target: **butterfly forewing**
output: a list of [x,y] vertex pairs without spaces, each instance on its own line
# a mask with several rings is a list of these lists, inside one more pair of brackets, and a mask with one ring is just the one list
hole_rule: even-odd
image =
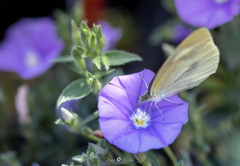
[[176,49],[168,58],[160,69],[157,73],[154,79],[153,79],[149,88],[151,96],[157,98],[160,96],[167,97],[184,90],[192,88],[198,85],[209,76],[214,73],[215,73],[218,66],[219,58],[219,52],[217,48],[213,42],[211,35],[206,28],[200,28],[194,32],[181,43]]

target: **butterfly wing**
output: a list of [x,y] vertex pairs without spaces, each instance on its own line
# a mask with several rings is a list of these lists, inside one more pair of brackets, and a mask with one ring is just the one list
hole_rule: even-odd
[[167,97],[177,93],[183,90],[189,89],[194,87],[198,85],[210,75],[216,72],[218,66],[219,60],[219,53],[218,49],[215,45],[209,32],[206,28],[200,28],[194,32],[181,43],[176,49],[172,55],[170,55],[161,68],[160,68],[155,77],[152,81],[150,85],[150,95],[156,98],[162,96]]

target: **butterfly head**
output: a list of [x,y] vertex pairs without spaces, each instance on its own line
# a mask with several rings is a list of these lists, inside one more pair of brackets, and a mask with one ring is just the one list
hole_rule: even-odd
[[149,90],[147,90],[141,97],[140,95],[139,101],[140,103],[145,102],[146,102],[152,99],[152,97]]

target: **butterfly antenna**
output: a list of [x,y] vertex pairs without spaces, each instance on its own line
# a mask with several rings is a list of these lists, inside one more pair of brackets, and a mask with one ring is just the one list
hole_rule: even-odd
[[166,98],[163,98],[163,100],[165,100],[175,104],[182,105],[184,103],[178,103],[173,101]]
[[155,101],[155,106],[159,111],[162,117],[163,121],[165,121],[165,118],[164,118],[161,110],[157,107],[157,103]]
[[148,85],[146,81],[144,79],[140,73],[139,74],[141,78],[144,82],[147,89],[148,89]]
[[138,95],[132,91],[130,90],[119,86],[111,83],[109,82],[108,84],[112,85],[121,89],[125,90],[134,95],[138,97],[140,96]]

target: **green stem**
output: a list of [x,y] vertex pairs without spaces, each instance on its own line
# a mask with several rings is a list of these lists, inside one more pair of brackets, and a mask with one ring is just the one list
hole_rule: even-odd
[[79,122],[80,124],[79,120],[76,120],[74,124],[71,126],[70,124],[69,126],[71,129],[80,135],[93,141],[98,142],[100,141],[100,139],[96,137],[93,135],[92,136],[93,130],[92,132],[91,128],[88,127],[86,130],[82,130],[79,126]]
[[90,135],[86,133],[79,131],[80,132],[76,132],[78,133],[82,136],[83,136],[93,141],[98,142],[101,140],[93,135]]
[[175,165],[176,165],[178,161],[175,155],[171,149],[170,147],[167,147],[163,149],[164,151],[170,159],[174,166]]
[[143,153],[137,153],[135,156],[138,162],[142,164],[144,166],[152,166],[152,164],[151,163],[147,161],[147,158],[145,154]]
[[108,144],[109,149],[117,156],[119,157],[123,157],[123,154],[116,148],[112,145],[110,144]]

